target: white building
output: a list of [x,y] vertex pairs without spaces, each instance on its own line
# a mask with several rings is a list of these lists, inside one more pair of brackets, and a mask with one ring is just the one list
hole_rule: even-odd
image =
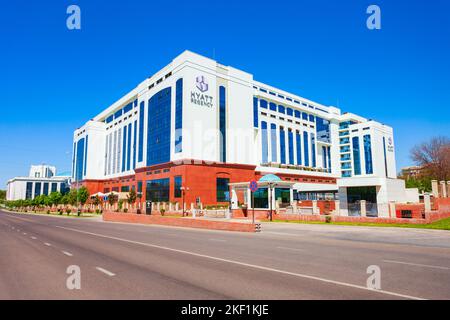
[[43,194],[48,195],[53,192],[58,191],[64,193],[69,190],[70,175],[64,175],[56,176],[56,167],[45,165],[32,165],[30,169],[29,177],[17,177],[10,179],[7,183],[7,187],[6,200],[17,200],[34,199],[35,197]]
[[[294,182],[293,190],[279,190],[273,193],[280,203],[288,203],[295,199],[322,198],[332,196],[351,203],[361,200],[385,205],[391,200],[402,201],[406,200],[404,183],[396,178],[396,169],[393,130],[389,126],[349,113],[342,113],[339,108],[324,105],[254,80],[253,75],[191,52],[185,51],[157,73],[142,82],[134,89],[90,120],[74,132],[73,180],[87,186],[91,193],[128,190],[134,188],[143,193],[143,201],[181,201],[181,186],[190,189],[185,195],[187,203],[200,201],[204,204],[214,204],[234,200],[235,206],[240,199],[229,192],[229,183],[244,182],[259,178],[270,173],[278,175],[283,180]],[[259,207],[268,207],[264,189],[260,191]],[[343,212],[347,213],[347,206],[342,206]]]

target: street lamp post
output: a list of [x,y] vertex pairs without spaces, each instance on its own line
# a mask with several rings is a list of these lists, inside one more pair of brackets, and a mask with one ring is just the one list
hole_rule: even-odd
[[180,187],[180,189],[182,192],[182,215],[184,218],[185,214],[185,191],[187,191],[190,189],[187,187],[182,187],[184,186]]
[[269,182],[269,200],[270,216],[269,214],[270,218],[270,221],[272,221],[272,183]]

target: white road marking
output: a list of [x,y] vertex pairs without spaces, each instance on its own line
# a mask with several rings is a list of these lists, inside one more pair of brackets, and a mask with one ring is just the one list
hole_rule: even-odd
[[32,235],[31,239],[36,240],[37,238],[33,236]]
[[224,242],[226,242],[226,240],[222,239],[216,239],[210,238],[212,239],[208,239],[211,241]]
[[426,300],[423,298],[383,290],[376,290],[368,288],[364,286],[357,285],[328,279],[309,275],[292,272],[287,271],[243,262],[216,257],[198,253],[177,249],[157,245],[135,241],[121,238],[104,235],[85,231],[76,229],[59,226],[55,227],[93,236],[109,239],[155,248],[189,255],[208,259],[218,261],[225,262],[238,265],[261,270],[273,272],[296,277],[319,281],[347,287],[389,295],[414,300]]
[[45,241],[44,245],[49,246],[51,246],[51,244],[46,242]]
[[73,256],[73,254],[70,254],[72,253],[66,251],[62,251],[62,253],[68,256]]
[[296,248],[286,247],[279,246],[275,248],[279,249],[288,250],[296,251],[300,251],[304,252],[304,249],[300,249]]
[[24,232],[23,235],[27,235],[28,234]]
[[109,276],[115,276],[115,274],[107,270],[100,267],[96,267],[97,270],[103,273],[104,273]]
[[446,270],[450,270],[450,267],[439,266],[431,265],[420,264],[414,263],[406,262],[391,260],[383,260],[383,262],[391,263],[408,265],[421,267],[425,267],[439,269]]

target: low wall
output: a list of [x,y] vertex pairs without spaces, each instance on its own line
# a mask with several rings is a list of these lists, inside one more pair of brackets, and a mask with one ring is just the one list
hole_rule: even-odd
[[434,201],[434,203],[436,210],[440,213],[449,213],[450,211],[450,198],[436,198]]
[[259,228],[259,224],[253,224],[249,222],[218,221],[200,218],[196,219],[190,218],[157,216],[155,215],[148,215],[125,213],[103,212],[103,221],[118,222],[133,223],[150,224],[171,226],[195,228],[230,231],[251,232],[256,232]]
[[397,204],[395,205],[396,217],[398,218],[402,218],[402,212],[403,210],[407,210],[411,211],[412,217],[414,219],[423,219],[424,211],[425,213],[425,208],[424,204]]

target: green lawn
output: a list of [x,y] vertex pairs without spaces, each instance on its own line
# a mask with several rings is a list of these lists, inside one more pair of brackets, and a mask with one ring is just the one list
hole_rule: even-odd
[[358,226],[381,227],[394,227],[411,228],[434,229],[446,230],[450,230],[450,218],[446,218],[438,221],[436,221],[430,224],[393,224],[371,223],[345,222],[333,222],[329,223],[318,221],[296,221],[278,220],[274,220],[274,222],[286,222],[293,223],[316,224],[320,224],[339,225]]

